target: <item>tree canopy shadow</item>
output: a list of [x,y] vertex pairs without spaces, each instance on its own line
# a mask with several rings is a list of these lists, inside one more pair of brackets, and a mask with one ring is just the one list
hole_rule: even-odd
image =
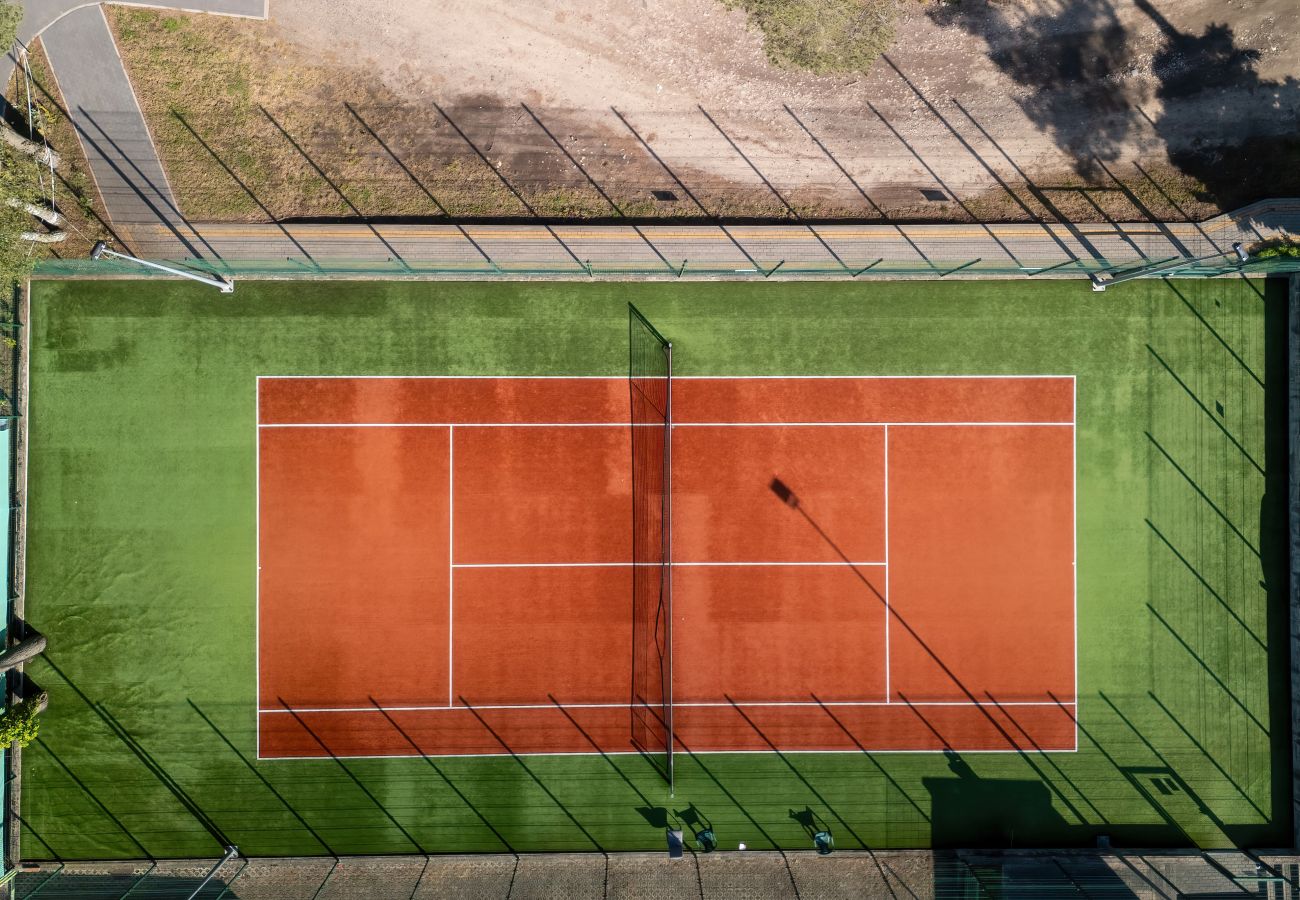
[[1127,146],[1152,132],[1167,149],[1169,164],[1199,184],[1198,199],[1229,209],[1261,198],[1300,194],[1300,137],[1282,125],[1300,115],[1300,80],[1290,74],[1279,80],[1264,79],[1258,72],[1259,51],[1243,45],[1229,23],[1209,23],[1200,34],[1178,29],[1150,0],[1133,0],[1156,30],[1134,29],[1122,21],[1112,0],[1061,0],[1044,12],[1014,20],[1007,7],[980,0],[960,0],[928,6],[927,15],[938,24],[956,26],[984,40],[989,60],[1026,91],[1015,100],[1030,119],[1073,159],[1078,175],[1099,178],[1105,163],[1119,160]]

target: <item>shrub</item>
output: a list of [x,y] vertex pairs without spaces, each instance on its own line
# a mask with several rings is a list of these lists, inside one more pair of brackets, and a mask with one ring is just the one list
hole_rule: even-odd
[[1257,249],[1251,255],[1255,258],[1259,259],[1280,258],[1300,258],[1300,244],[1288,239],[1279,239],[1268,243]]
[[818,74],[827,74],[866,71],[893,40],[897,10],[896,0],[723,0],[727,8],[743,8],[763,33],[765,53],[774,65],[790,68],[802,68]]
[[7,745],[16,741],[20,747],[25,747],[37,737],[39,726],[38,715],[42,698],[32,697],[23,700],[16,705],[5,710],[0,716],[0,745]]

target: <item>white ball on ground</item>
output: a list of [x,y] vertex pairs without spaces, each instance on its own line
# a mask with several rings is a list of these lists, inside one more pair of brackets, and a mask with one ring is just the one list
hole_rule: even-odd
[[747,849],[746,844],[742,843],[738,844],[738,849],[743,851]]

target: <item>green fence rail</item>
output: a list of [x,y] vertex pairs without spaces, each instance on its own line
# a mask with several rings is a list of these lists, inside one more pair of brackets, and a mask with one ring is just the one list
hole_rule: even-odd
[[[1168,266],[1169,258],[1133,259],[1112,262],[1104,259],[1052,260],[1014,264],[1004,260],[895,261],[875,260],[861,266],[757,258],[752,266],[739,266],[712,262],[695,264],[687,260],[680,266],[649,266],[638,263],[592,262],[583,265],[530,263],[493,264],[468,262],[435,264],[415,261],[334,259],[318,262],[293,259],[216,262],[192,259],[157,260],[201,274],[236,278],[432,278],[467,279],[678,279],[865,279],[975,277],[1085,277],[1095,273],[1137,270],[1149,265],[1160,269],[1149,277],[1200,278],[1232,275],[1279,276],[1300,272],[1300,259],[1278,258],[1241,263],[1225,259],[1218,262],[1188,260],[1187,266]],[[174,277],[121,260],[55,259],[42,262],[36,270],[37,277],[60,278],[122,276],[137,278]]]

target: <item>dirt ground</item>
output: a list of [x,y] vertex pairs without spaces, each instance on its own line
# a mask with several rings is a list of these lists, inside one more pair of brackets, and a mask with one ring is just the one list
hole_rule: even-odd
[[[772,67],[744,13],[712,0],[429,0],[272,0],[269,23],[116,9],[113,19],[120,45],[182,202],[191,218],[390,217],[778,217],[952,220],[1200,218],[1260,197],[1300,194],[1300,4],[1293,0],[929,0],[902,0],[895,46],[865,74],[823,77]],[[233,134],[216,98],[246,111],[249,131]],[[174,66],[188,58],[184,80]]]

